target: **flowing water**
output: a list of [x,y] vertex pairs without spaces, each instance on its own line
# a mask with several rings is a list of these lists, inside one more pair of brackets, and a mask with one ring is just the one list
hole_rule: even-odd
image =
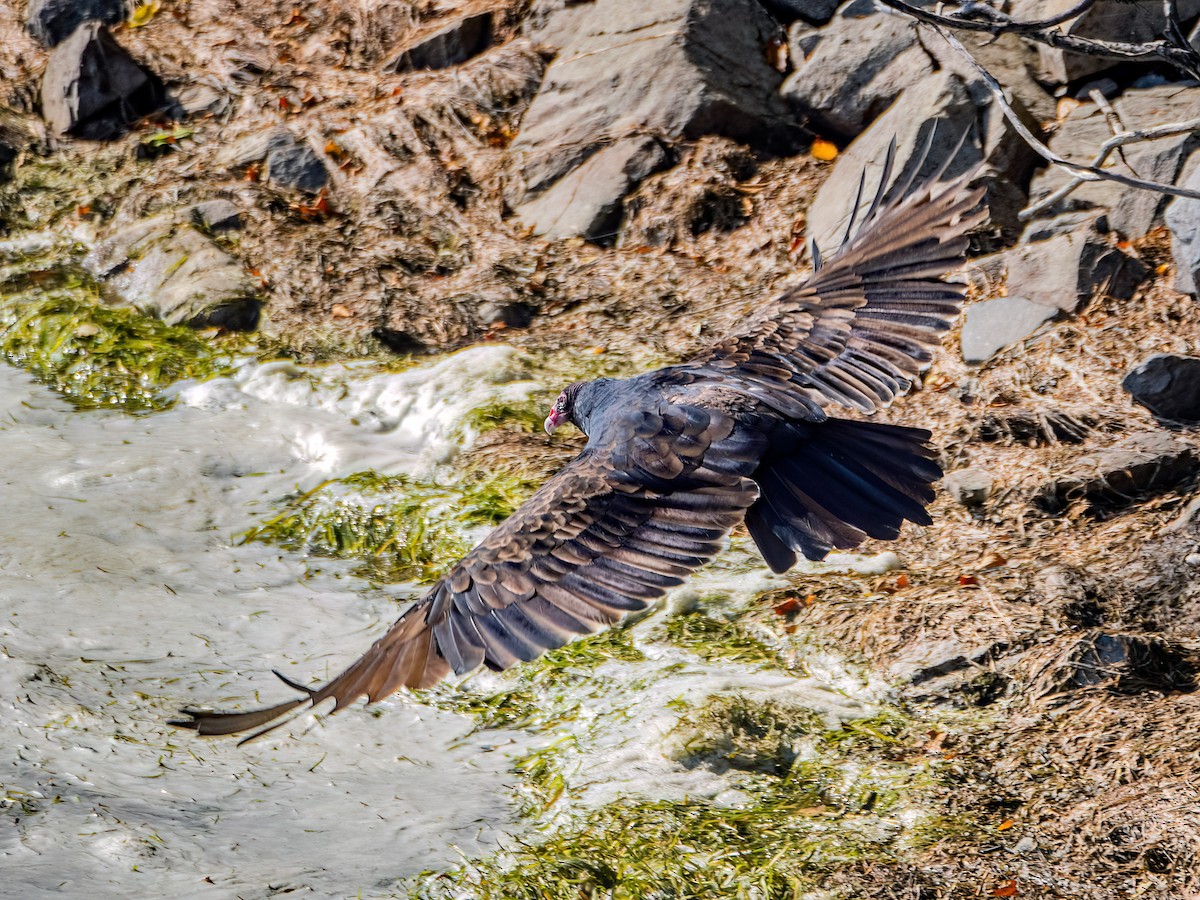
[[[76,409],[18,369],[0,364],[0,456],[4,461],[0,575],[0,897],[266,897],[297,888],[328,897],[397,897],[397,879],[492,851],[505,835],[525,832],[513,795],[512,755],[529,745],[521,731],[475,731],[466,717],[398,696],[372,709],[357,705],[324,722],[310,718],[245,747],[171,728],[166,721],[185,704],[235,705],[273,702],[290,694],[268,671],[275,666],[300,681],[334,675],[387,627],[419,587],[370,584],[345,564],[237,539],[291,493],[363,469],[434,478],[470,435],[461,425],[468,412],[491,402],[520,400],[531,390],[511,348],[484,346],[400,373],[346,366],[304,369],[288,363],[244,363],[234,376],[176,387],[174,407],[148,416]],[[664,744],[682,702],[733,689],[803,694],[810,706],[836,719],[867,715],[879,689],[850,677],[836,660],[811,660],[807,679],[744,665],[712,666],[657,644],[644,662],[607,677],[603,666],[581,697],[590,736],[569,761],[588,803],[604,803],[619,795],[720,797],[727,787],[719,774],[675,763]],[[746,594],[787,584],[737,552],[674,595],[676,607],[702,596]],[[889,553],[869,564],[893,566]],[[610,712],[611,729],[593,727]]]
[[315,728],[300,739],[249,744],[204,740],[165,723],[181,705],[281,698],[289,692],[268,673],[273,665],[302,678],[334,671],[367,646],[397,614],[406,589],[391,596],[326,564],[315,573],[303,558],[260,544],[237,545],[233,538],[294,487],[369,467],[387,471],[423,471],[452,451],[454,427],[465,411],[498,393],[523,390],[497,382],[513,352],[491,347],[458,355],[421,371],[357,379],[348,369],[318,381],[286,364],[248,367],[241,376],[183,389],[173,409],[149,417],[73,409],[16,368],[0,365],[0,456],[4,461],[0,558],[0,779],[7,808],[0,836],[4,896],[263,896],[287,884],[305,884],[322,896],[370,895],[375,885],[487,846],[512,820],[507,759],[463,739],[470,722],[454,714],[395,701],[377,718],[357,707],[338,716],[335,728]]

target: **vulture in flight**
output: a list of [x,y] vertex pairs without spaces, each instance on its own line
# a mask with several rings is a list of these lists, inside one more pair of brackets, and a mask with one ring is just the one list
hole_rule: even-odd
[[760,306],[736,331],[687,361],[626,379],[605,378],[571,384],[559,395],[545,422],[547,432],[570,422],[589,438],[583,451],[447,572],[350,667],[316,690],[279,676],[303,695],[264,709],[236,713],[187,708],[179,724],[209,736],[272,729],[294,708],[333,699],[335,710],[362,696],[375,701],[403,688],[427,688],[480,666],[501,671],[640,611],[717,554],[728,531],[743,522],[768,565],[777,573],[791,568],[800,553],[812,561],[870,539],[895,539],[904,520],[927,525],[933,485],[942,475],[926,430],[829,416],[831,403],[872,414],[906,391],[960,310],[965,288],[943,280],[963,259],[968,231],[986,219],[981,190],[967,189],[968,176],[946,184],[939,174],[915,190],[910,182],[885,194],[893,158],[889,152],[880,187],[856,232],[852,220],[840,249],[824,262],[815,246],[812,277]]

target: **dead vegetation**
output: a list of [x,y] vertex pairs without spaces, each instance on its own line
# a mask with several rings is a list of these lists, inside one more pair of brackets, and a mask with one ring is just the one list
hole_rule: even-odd
[[[1035,492],[1082,453],[1161,426],[1120,389],[1121,376],[1150,352],[1194,352],[1200,312],[1194,300],[1171,290],[1164,232],[1132,247],[1157,274],[1128,304],[1102,297],[975,370],[942,353],[920,392],[893,407],[886,420],[932,428],[947,471],[976,466],[993,474],[994,493],[976,510],[941,496],[931,529],[906,531],[895,547],[908,569],[881,578],[798,576],[791,606],[774,597],[752,615],[762,627],[802,632],[891,676],[907,703],[989,708],[988,724],[941,750],[958,774],[937,792],[946,821],[975,820],[982,828],[941,834],[903,861],[852,861],[821,876],[832,896],[937,900],[994,896],[1112,900],[1194,897],[1200,889],[1200,692],[1192,691],[1200,644],[1200,569],[1184,561],[1200,547],[1200,517],[1185,503],[1195,484],[1099,516],[1078,504],[1053,517],[1030,505]],[[54,213],[100,225],[111,216],[148,214],[187,201],[225,195],[238,200],[247,221],[234,247],[270,288],[269,328],[307,358],[381,351],[378,339],[414,352],[500,338],[536,351],[612,357],[631,367],[650,356],[678,358],[724,331],[761,297],[795,276],[793,236],[824,165],[810,158],[755,159],[718,141],[698,145],[676,169],[650,179],[629,207],[637,239],[617,248],[529,239],[506,217],[507,147],[546,64],[538,49],[517,38],[452,72],[381,75],[380,64],[407,31],[436,16],[436,4],[392,2],[231,4],[214,0],[164,2],[153,41],[132,28],[121,41],[207,111],[192,120],[193,133],[148,165],[135,152],[154,124],[125,141],[126,157],[100,180],[82,176]],[[328,192],[317,199],[279,190],[250,166],[225,170],[212,165],[219,147],[276,124],[285,124],[322,154],[333,176]],[[44,57],[19,28],[18,3],[0,7],[0,70],[8,102],[28,109]],[[474,450],[473,465],[528,470],[529,458],[548,468],[565,453],[519,425],[490,432]],[[479,315],[487,303],[500,310],[521,303],[533,313],[529,329]],[[1142,648],[1104,658],[1097,637]],[[523,3],[503,6],[509,28]],[[211,77],[191,77],[201,56]]]

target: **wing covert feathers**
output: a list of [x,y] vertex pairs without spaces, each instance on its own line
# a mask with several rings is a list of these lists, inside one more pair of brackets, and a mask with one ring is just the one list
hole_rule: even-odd
[[[258,729],[246,741],[279,726],[291,712],[332,699],[334,710],[360,697],[379,699],[401,688],[429,688],[452,673],[464,674],[483,665],[498,671],[616,622],[624,614],[644,608],[716,554],[729,529],[744,519],[767,562],[778,572],[794,564],[797,550],[814,559],[871,537],[893,538],[903,521],[926,522],[932,482],[941,476],[923,431],[826,418],[823,407],[834,402],[871,413],[905,392],[960,309],[965,288],[942,279],[961,262],[969,231],[985,219],[980,190],[969,191],[966,180],[925,187],[886,205],[878,192],[860,228],[802,284],[762,306],[742,328],[688,363],[650,374],[675,388],[675,403],[645,394],[615,397],[602,416],[589,420],[587,448],[460,561],[353,664],[326,685],[313,689],[283,679],[303,696],[267,708],[232,714],[191,708],[177,724],[210,736]],[[764,423],[773,416],[777,424],[764,430],[736,420],[703,400],[723,393],[751,399]]]
[[809,405],[811,418],[820,418],[819,408],[831,402],[869,413],[885,406],[908,389],[913,378],[929,364],[931,354],[961,309],[965,287],[942,279],[960,265],[968,242],[966,234],[986,219],[982,189],[967,190],[970,175],[949,184],[928,185],[888,205],[874,206],[856,233],[804,283],[784,293],[754,312],[743,328],[688,362],[687,368],[741,382],[757,399],[794,418],[797,406]]
[[667,406],[648,416],[637,411],[619,418],[610,430],[545,485],[432,587],[428,595],[408,609],[367,652],[328,684],[314,690],[290,683],[306,696],[261,710],[234,714],[188,708],[189,719],[175,723],[209,736],[262,728],[247,740],[272,729],[289,711],[333,699],[334,710],[360,697],[377,700],[401,688],[429,688],[452,673],[464,674],[482,665],[499,671],[618,621],[626,613],[642,609],[718,553],[724,536],[758,497],[758,487],[749,477],[764,449],[765,437],[736,430],[734,421],[722,413],[695,407]]

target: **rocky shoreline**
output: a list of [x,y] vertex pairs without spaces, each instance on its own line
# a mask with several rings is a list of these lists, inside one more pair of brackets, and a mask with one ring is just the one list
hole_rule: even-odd
[[[897,181],[930,176],[966,137],[947,175],[978,169],[993,219],[973,240],[968,311],[918,393],[889,412],[888,420],[933,428],[948,473],[930,530],[906,532],[895,547],[906,567],[899,575],[796,576],[788,596],[766,595],[738,620],[776,635],[806,634],[887,678],[896,701],[927,723],[941,710],[977,713],[927,737],[903,729],[902,750],[950,763],[955,775],[933,792],[956,827],[901,856],[845,862],[814,875],[811,897],[1190,898],[1200,887],[1200,800],[1194,788],[1200,612],[1200,310],[1200,202],[1107,180],[1081,180],[1043,162],[1012,124],[974,63],[932,31],[869,0],[720,0],[371,3],[281,2],[33,0],[0,7],[0,326],[6,358],[21,364],[40,337],[19,314],[46,285],[171,326],[190,326],[214,346],[245,330],[276,353],[304,361],[419,358],[488,340],[585,359],[677,358],[722,332],[762,296],[796,279],[811,239],[827,254],[839,244],[863,171],[870,187],[895,140]],[[1132,178],[1200,190],[1200,86],[1175,68],[1072,53],[1013,34],[961,33],[966,51],[1002,84],[1010,110],[1055,155]],[[1161,3],[1099,0],[1060,32],[1098,41],[1152,41],[1165,31]],[[483,431],[468,460],[528,475],[568,452],[500,417]],[[1061,13],[1075,4],[1014,1],[996,5],[1018,22]],[[87,356],[91,335],[75,323],[62,334]],[[1185,30],[1197,27],[1200,3],[1177,3]]]

